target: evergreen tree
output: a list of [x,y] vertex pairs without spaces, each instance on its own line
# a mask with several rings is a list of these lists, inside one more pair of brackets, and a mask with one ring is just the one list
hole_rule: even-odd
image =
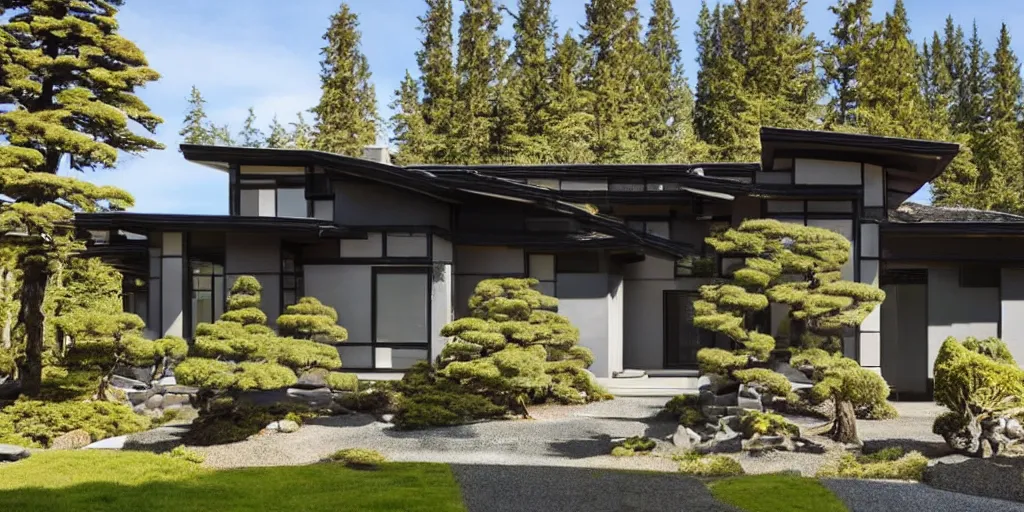
[[830,33],[834,40],[824,48],[822,59],[826,82],[832,93],[825,123],[827,127],[854,123],[853,113],[857,105],[857,69],[867,50],[873,25],[871,18],[872,0],[840,0],[828,9],[838,18]]
[[367,59],[360,49],[360,35],[357,16],[343,2],[338,12],[331,17],[329,27],[323,37],[326,43],[321,52],[321,97],[319,103],[313,110],[316,116],[316,133],[314,145],[319,150],[351,156],[362,156],[364,147],[376,143],[378,119],[375,94]]
[[256,116],[253,107],[249,107],[247,116],[238,135],[241,147],[257,148],[264,147],[265,142],[265,138],[262,132],[256,125]]
[[464,10],[459,22],[458,56],[456,67],[458,82],[450,144],[452,148],[452,156],[458,163],[467,164],[483,163],[489,158],[492,121],[492,87],[497,81],[499,67],[504,64],[504,45],[496,33],[502,21],[492,0],[464,0]]
[[121,0],[82,0],[74,2],[5,2],[0,34],[6,43],[0,51],[4,72],[0,76],[0,96],[7,107],[0,115],[0,127],[7,143],[0,147],[0,189],[7,200],[0,202],[0,232],[8,242],[25,248],[18,259],[23,281],[19,318],[25,329],[26,341],[24,362],[20,372],[24,395],[39,395],[42,372],[44,337],[43,303],[55,256],[60,251],[70,251],[81,247],[74,240],[72,217],[75,211],[97,211],[129,207],[133,201],[127,193],[110,186],[97,186],[57,172],[63,162],[73,170],[82,171],[115,167],[120,152],[136,154],[162,147],[156,140],[132,132],[129,119],[151,133],[162,122],[135,94],[135,89],[159,78],[159,74],[149,68],[142,50],[118,33],[116,17]]
[[266,147],[271,148],[287,148],[290,144],[290,137],[288,131],[279,121],[277,115],[274,116],[270,125],[268,134],[265,141]]
[[302,112],[298,112],[296,122],[290,123],[291,131],[289,135],[289,147],[295,149],[312,149],[314,144],[314,136],[313,129],[305,120]]
[[892,13],[887,13],[883,22],[876,30],[869,50],[857,69],[858,103],[854,113],[858,125],[873,134],[909,138],[925,138],[930,132],[919,80],[919,64],[916,46],[910,39],[910,27],[902,0],[897,0]]
[[746,108],[743,89],[744,70],[742,64],[736,59],[739,31],[735,22],[736,12],[734,5],[716,5],[714,11],[710,11],[704,1],[698,17],[698,28],[695,34],[697,44],[699,69],[697,79],[694,125],[699,138],[710,147],[711,155],[714,160],[735,161],[752,161],[758,159],[757,126],[742,118]]
[[969,103],[969,96],[966,89],[967,63],[966,43],[962,27],[954,24],[952,17],[948,16],[945,22],[943,37],[943,57],[953,86],[951,114],[950,120],[954,133],[966,133],[966,110]]
[[593,133],[591,129],[594,119],[589,109],[593,94],[579,86],[584,72],[584,55],[581,45],[569,32],[564,37],[555,45],[551,65],[551,77],[552,97],[549,109],[551,121],[544,127],[544,137],[551,148],[550,162],[563,163],[591,163],[596,158],[591,148]]
[[675,35],[678,28],[678,22],[670,0],[653,0],[652,13],[644,43],[652,67],[645,73],[647,90],[650,96],[650,118],[648,122],[647,151],[648,161],[670,163],[691,160],[694,155],[687,153],[697,145],[693,130],[693,94],[684,76],[680,47]]
[[405,77],[396,93],[395,99],[390,106],[395,112],[391,119],[392,128],[394,135],[391,140],[398,146],[396,161],[403,165],[427,162],[429,157],[433,152],[432,148],[436,142],[430,133],[423,117],[423,106],[421,102],[418,84],[407,70]]
[[991,56],[985,48],[978,32],[976,22],[972,29],[972,35],[968,42],[967,53],[967,65],[961,86],[963,91],[959,123],[963,131],[975,138],[983,133],[989,118],[987,98],[992,95]]
[[424,36],[422,47],[416,54],[418,66],[420,70],[423,94],[422,101],[422,116],[428,131],[437,142],[429,147],[429,152],[423,162],[428,163],[452,163],[454,160],[447,140],[451,134],[457,83],[454,66],[452,29],[453,15],[451,0],[426,0],[428,8],[426,15],[418,18],[420,23],[419,30]]
[[736,3],[737,13],[736,21],[741,34],[736,53],[744,70],[743,91],[746,122],[755,123],[758,130],[762,125],[789,128],[811,128],[813,120],[818,118],[818,101],[821,97],[820,81],[816,75],[815,63],[817,42],[813,35],[804,35],[807,23],[803,12],[804,0],[745,0]]
[[641,40],[640,17],[634,0],[591,0],[586,6],[583,43],[588,63],[585,85],[592,95],[591,110],[594,117],[592,146],[596,161],[603,163],[633,163],[646,161],[645,147],[646,143],[645,123],[649,105],[643,74],[647,60]]
[[188,101],[188,110],[184,119],[182,128],[178,134],[183,137],[183,142],[187,144],[197,144],[212,145],[218,142],[212,129],[212,125],[205,112],[204,107],[206,103],[197,87],[193,85],[191,91]]
[[923,65],[921,81],[925,104],[929,114],[929,119],[934,127],[947,127],[952,128],[952,104],[955,92],[955,86],[942,40],[937,32],[934,32],[930,43],[926,42],[922,44],[922,57]]
[[499,137],[494,141],[497,160],[538,163],[551,159],[551,147],[544,136],[548,123],[553,121],[550,115],[549,107],[553,99],[548,49],[554,35],[550,11],[550,0],[519,0],[518,14],[514,23],[514,50],[511,57],[509,70],[511,74],[507,101],[499,103],[497,126]]

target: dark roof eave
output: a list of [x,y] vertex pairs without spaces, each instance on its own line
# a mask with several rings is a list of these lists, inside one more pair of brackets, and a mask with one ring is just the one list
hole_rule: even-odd
[[166,231],[175,229],[185,231],[218,231],[225,230],[271,232],[285,234],[310,234],[325,238],[366,238],[366,233],[362,230],[355,230],[339,226],[334,223],[313,219],[270,217],[250,217],[215,215],[158,214],[127,212],[104,212],[102,213],[79,213],[75,215],[75,225],[82,229],[100,230],[111,229],[122,229],[128,231]]
[[890,223],[880,224],[880,230],[883,234],[887,233],[898,234],[915,234],[939,236],[945,235],[954,236],[1010,235],[1017,235],[1024,236],[1024,222],[1019,223],[1005,222],[929,222],[907,223]]
[[960,151],[960,144],[945,142],[916,139],[909,139],[862,134],[763,127],[760,132],[760,139],[762,143],[807,143],[899,152],[925,155],[953,157]]

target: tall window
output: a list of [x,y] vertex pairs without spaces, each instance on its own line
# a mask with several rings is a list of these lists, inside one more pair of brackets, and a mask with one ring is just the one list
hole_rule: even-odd
[[281,308],[283,313],[285,307],[292,305],[297,303],[298,299],[303,293],[303,285],[302,266],[299,264],[296,251],[285,248],[282,252],[281,265],[281,279],[282,301]]
[[223,312],[225,292],[224,271],[222,264],[193,259],[190,262],[191,287],[191,305],[192,333],[195,333],[195,326],[202,322],[213,323]]
[[417,267],[379,267],[373,269],[373,368],[378,369],[389,369],[404,370],[412,366],[416,361],[429,359],[429,342],[431,337],[430,314],[430,269]]

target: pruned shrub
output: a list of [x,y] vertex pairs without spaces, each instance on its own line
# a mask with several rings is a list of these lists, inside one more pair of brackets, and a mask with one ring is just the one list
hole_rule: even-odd
[[68,432],[81,429],[89,433],[91,439],[95,441],[109,437],[130,434],[150,428],[151,422],[148,418],[135,414],[129,406],[102,401],[78,402],[46,402],[30,400],[20,400],[0,410],[0,443],[48,447],[54,439]]
[[888,383],[879,375],[854,363],[843,363],[834,365],[824,372],[822,377],[811,390],[812,397],[819,402],[829,399],[833,400],[835,405],[835,416],[830,432],[830,437],[837,442],[848,443],[859,443],[856,425],[856,408],[877,408],[886,403],[889,392]]
[[998,362],[1009,364],[1017,364],[1013,356],[1005,342],[995,337],[991,337],[979,340],[973,337],[966,337],[962,343],[965,348],[986,356]]
[[857,419],[874,420],[882,420],[893,419],[899,417],[899,413],[895,407],[888,401],[878,402],[855,408],[855,412]]
[[888,450],[869,455],[858,457],[846,452],[837,460],[827,464],[820,469],[816,476],[820,478],[838,478],[886,479],[920,481],[929,460],[917,451],[904,454],[900,448],[893,450]]
[[738,370],[733,373],[734,377],[742,383],[752,387],[758,388],[780,397],[787,397],[792,391],[792,385],[786,377],[781,374],[768,369],[760,368],[752,368],[750,369]]
[[737,461],[724,455],[704,455],[694,452],[689,452],[681,456],[675,458],[679,463],[679,472],[687,475],[705,477],[719,477],[743,475],[745,472],[741,464]]
[[745,368],[749,361],[749,356],[742,354],[735,354],[727,350],[716,348],[702,348],[697,354],[698,365],[701,372],[707,374],[729,375],[734,370]]
[[800,434],[799,427],[782,416],[778,414],[753,410],[749,410],[740,415],[740,423],[741,431],[744,437],[749,439],[755,435],[768,436],[784,435],[797,436]]
[[656,442],[648,437],[638,436],[632,436],[617,444],[610,453],[614,456],[631,456],[635,454],[646,454],[652,451],[656,446]]
[[698,425],[704,421],[704,417],[700,409],[696,395],[678,395],[670,400],[665,407],[666,413],[677,419],[681,425],[688,427],[693,427]]
[[455,390],[448,391],[440,390],[431,390],[415,395],[403,397],[399,402],[399,410],[392,420],[396,427],[405,430],[414,430],[438,426],[450,426],[463,424],[478,420],[503,418],[507,413],[507,409],[494,403],[487,397]]
[[968,344],[964,344],[951,337],[946,339],[940,348],[934,367],[934,396],[937,403],[948,408],[950,412],[939,416],[933,426],[933,431],[942,436],[952,448],[970,455],[981,455],[986,444],[996,452],[1009,441],[999,430],[1000,418],[1008,418],[1024,412],[1024,372],[1016,364],[1006,362],[1005,356],[1000,356],[999,344],[990,341],[983,343],[975,340]]
[[357,375],[351,373],[331,372],[326,376],[326,381],[329,388],[336,391],[358,391],[359,387],[359,380]]
[[376,450],[360,448],[341,449],[328,457],[329,461],[343,462],[346,466],[358,469],[372,469],[388,462],[387,458]]
[[283,336],[312,340],[323,343],[339,343],[347,340],[348,334],[345,328],[337,325],[338,317],[336,310],[329,306],[322,304],[318,299],[311,297],[301,297],[297,303],[286,307],[284,312],[277,320],[278,332]]
[[17,365],[13,353],[7,350],[0,349],[0,376],[13,376],[17,369]]
[[202,464],[205,460],[205,456],[197,451],[187,448],[183,445],[180,445],[165,454],[172,458],[184,460],[196,464]]

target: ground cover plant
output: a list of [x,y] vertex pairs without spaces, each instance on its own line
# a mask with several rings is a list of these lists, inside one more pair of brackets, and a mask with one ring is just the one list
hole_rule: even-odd
[[84,451],[40,453],[17,463],[0,465],[0,510],[63,510],[81,512],[108,512],[112,510],[145,510],[151,512],[178,512],[185,510],[249,511],[254,510],[332,510],[341,506],[347,510],[390,512],[395,510],[431,512],[461,512],[465,510],[457,484],[450,469],[446,465],[397,463],[382,465],[375,471],[359,471],[336,464],[314,464],[305,466],[258,468],[218,471],[207,469],[185,459],[139,452]]
[[788,475],[774,475],[770,474],[733,477],[710,482],[708,486],[715,497],[746,512],[846,512],[847,508],[835,495],[815,479]]
[[708,455],[695,452],[688,452],[673,458],[679,463],[679,472],[688,475],[706,477],[719,477],[741,475],[746,473],[738,461],[724,455]]
[[923,455],[915,451],[906,453],[901,448],[895,447],[881,450],[872,454],[857,456],[850,453],[845,453],[837,460],[823,466],[816,476],[824,478],[847,478],[886,479],[920,481],[928,461]]

